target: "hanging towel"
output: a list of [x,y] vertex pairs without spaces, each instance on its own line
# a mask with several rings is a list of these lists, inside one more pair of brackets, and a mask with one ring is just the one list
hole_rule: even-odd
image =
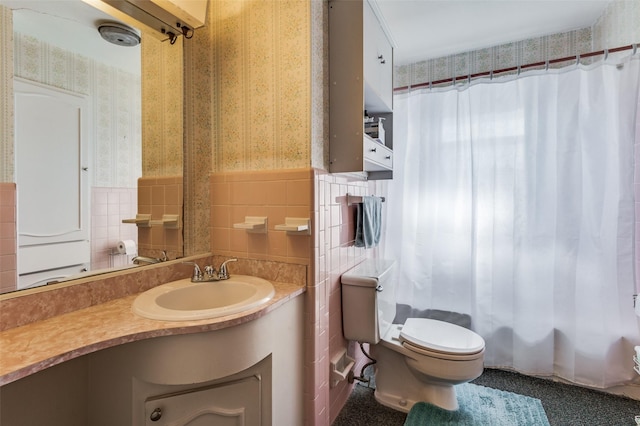
[[377,246],[379,242],[381,233],[381,221],[382,199],[374,196],[364,196],[361,203],[357,203],[356,218],[356,231],[355,246],[369,248]]

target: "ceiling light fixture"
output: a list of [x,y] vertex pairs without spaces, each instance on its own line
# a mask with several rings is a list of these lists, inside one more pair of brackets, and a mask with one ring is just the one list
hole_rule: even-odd
[[109,23],[104,23],[98,26],[98,30],[102,38],[107,41],[116,45],[130,47],[138,45],[141,40],[141,38],[138,32],[132,28],[123,24],[115,22],[107,22]]

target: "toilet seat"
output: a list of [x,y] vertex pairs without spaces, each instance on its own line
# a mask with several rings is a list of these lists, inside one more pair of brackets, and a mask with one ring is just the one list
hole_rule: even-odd
[[400,332],[399,339],[403,346],[409,350],[425,355],[453,359],[465,360],[475,358],[484,351],[485,343],[483,338],[472,331],[460,326],[442,321],[423,318],[408,318]]
[[483,356],[484,352],[484,348],[478,352],[467,354],[456,354],[446,353],[438,351],[434,351],[413,345],[405,341],[401,343],[404,348],[414,353],[431,358],[436,358],[451,361],[471,361]]

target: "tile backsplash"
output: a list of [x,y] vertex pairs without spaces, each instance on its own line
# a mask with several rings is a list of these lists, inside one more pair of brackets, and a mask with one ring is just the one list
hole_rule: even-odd
[[138,242],[137,227],[131,224],[122,223],[122,219],[135,217],[137,210],[137,188],[111,188],[93,187],[91,198],[91,270],[96,270],[115,267],[121,267],[131,263],[132,256],[115,254],[117,243],[122,240],[131,240]]
[[[309,169],[292,169],[248,172],[224,172],[211,174],[210,204],[211,208],[211,251],[216,254],[266,260],[285,261],[292,263],[308,265],[312,248],[311,235],[289,235],[284,231],[276,230],[274,226],[285,223],[285,217],[312,218],[313,206],[313,171]],[[246,216],[268,217],[267,233],[250,233],[243,229],[234,228],[234,224],[244,223]],[[315,225],[312,220],[312,230]]]
[[[177,228],[156,225],[149,227],[137,227],[138,237],[138,253],[144,256],[160,258],[165,250],[169,259],[175,259],[183,256],[183,176],[172,176],[168,177],[143,177],[138,180],[138,214],[151,214],[151,221],[161,221],[164,215],[179,215]],[[127,225],[132,227],[136,225]]]
[[[315,203],[314,216],[317,227],[314,260],[314,277],[308,287],[308,296],[315,295],[314,301],[315,311],[308,313],[307,317],[312,323],[308,325],[315,331],[315,337],[313,351],[313,362],[307,357],[309,365],[307,369],[314,372],[314,376],[307,379],[315,383],[315,394],[310,397],[315,403],[316,424],[332,424],[348,397],[353,385],[345,381],[340,382],[331,389],[329,382],[329,363],[331,358],[346,348],[349,355],[356,359],[354,374],[359,375],[362,367],[368,360],[363,356],[356,343],[345,340],[342,331],[342,311],[350,307],[342,307],[340,277],[345,272],[366,259],[378,255],[379,248],[367,249],[355,246],[355,220],[356,206],[347,204],[347,194],[359,196],[367,195],[386,196],[385,186],[377,182],[369,182],[344,175],[317,172],[315,180]],[[325,392],[329,400],[323,401],[323,392]]]
[[[377,249],[355,248],[355,206],[347,206],[346,194],[369,195],[374,184],[358,178],[331,174],[315,169],[286,169],[280,170],[212,173],[210,177],[211,249],[213,255],[283,262],[308,266],[305,318],[307,331],[305,340],[306,402],[306,424],[328,425],[335,417],[347,398],[351,385],[345,381],[331,389],[329,385],[329,359],[347,346],[350,353],[358,358],[358,369],[365,361],[356,347],[343,339],[341,319],[340,275],[366,258],[374,255]],[[284,223],[286,217],[309,217],[312,224],[312,235],[291,235],[275,229],[276,225]],[[246,216],[263,216],[268,218],[267,233],[249,233],[245,230],[233,228],[234,224],[244,222]]]
[[0,293],[16,290],[17,286],[17,242],[16,219],[16,184],[12,183],[0,183]]

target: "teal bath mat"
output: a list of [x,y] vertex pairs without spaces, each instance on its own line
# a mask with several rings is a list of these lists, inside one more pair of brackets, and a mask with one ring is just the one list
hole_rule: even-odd
[[530,397],[477,385],[467,383],[456,386],[456,390],[459,404],[459,409],[455,411],[449,411],[424,402],[416,403],[411,409],[406,419],[405,426],[420,426],[427,425],[450,426],[550,426],[540,400]]

